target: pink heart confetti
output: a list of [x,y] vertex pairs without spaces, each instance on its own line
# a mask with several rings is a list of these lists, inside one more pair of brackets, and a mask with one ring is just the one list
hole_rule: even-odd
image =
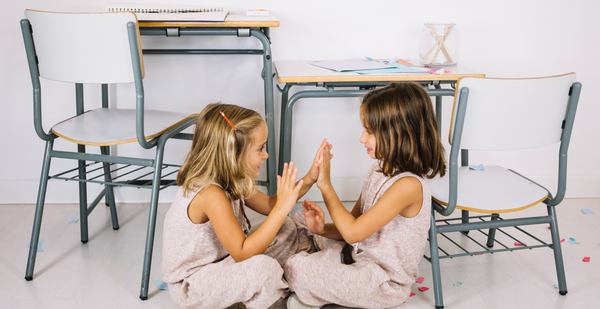
[[410,292],[409,297],[412,297],[416,295],[414,292]]
[[518,242],[514,242],[514,246],[517,247],[521,247],[526,245],[522,243],[517,241]]
[[420,292],[424,292],[428,290],[429,290],[429,288],[425,286],[421,286],[423,287],[418,287],[418,289]]
[[588,263],[590,262],[591,258],[588,256],[584,256],[586,257],[583,257],[582,261]]
[[416,278],[415,282],[418,284],[420,284],[424,282],[425,278],[421,276],[421,277]]

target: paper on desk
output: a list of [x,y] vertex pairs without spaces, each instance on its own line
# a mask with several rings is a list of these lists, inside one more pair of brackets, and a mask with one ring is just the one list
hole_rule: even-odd
[[361,70],[356,70],[353,72],[360,74],[384,74],[405,73],[429,73],[431,69],[422,67],[416,67],[406,66],[398,64],[394,64],[394,67],[388,68],[379,69]]
[[345,60],[319,61],[312,61],[311,64],[315,66],[339,72],[347,72],[367,70],[381,69],[390,68],[394,68],[394,64],[386,64],[381,62],[364,59],[347,59]]
[[379,59],[375,59],[368,57],[364,59],[353,59],[324,61],[314,61],[310,63],[315,66],[339,72],[351,72],[359,74],[386,74],[409,73],[430,73],[430,68],[414,66],[409,63],[401,63],[397,60]]

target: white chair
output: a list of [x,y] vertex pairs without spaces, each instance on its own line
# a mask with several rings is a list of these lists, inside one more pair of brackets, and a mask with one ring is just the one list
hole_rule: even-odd
[[[189,134],[180,133],[195,122],[195,116],[171,112],[144,109],[143,61],[136,18],[133,13],[61,13],[26,10],[21,25],[33,87],[34,123],[36,133],[46,143],[25,278],[32,281],[48,179],[76,180],[79,184],[80,220],[81,243],[88,242],[88,216],[103,196],[110,207],[113,230],[119,229],[113,190],[113,186],[129,186],[151,188],[151,194],[140,297],[147,300],[159,190],[176,182],[162,179],[162,173],[173,175],[177,170],[177,166],[163,163],[163,154],[166,142],[171,138],[190,139]],[[41,89],[40,78],[75,84],[76,94],[76,115],[52,126],[49,132],[45,131],[42,125]],[[136,109],[117,109],[108,107],[108,84],[118,84],[135,83]],[[154,159],[110,155],[110,146],[136,142],[144,149],[155,150]],[[84,111],[83,84],[102,84],[102,108]],[[52,158],[77,160],[78,167],[53,175],[49,173]],[[89,182],[105,185],[104,191],[88,206],[86,185]],[[56,139],[61,139],[77,144],[77,152],[55,150],[53,146]],[[102,153],[86,153],[86,146],[99,146]],[[124,179],[132,174],[137,177]],[[68,173],[76,173],[71,178]]]
[[[434,178],[429,182],[433,198],[430,235],[430,251],[434,285],[435,308],[443,308],[443,303],[439,259],[550,246],[553,250],[558,282],[559,293],[564,296],[567,292],[555,207],[563,200],[566,187],[567,153],[581,87],[581,83],[575,82],[575,73],[535,78],[506,79],[490,78],[463,78],[458,83],[459,94],[453,107],[450,135],[451,148],[448,173],[442,178]],[[494,151],[527,149],[560,143],[558,171],[558,187],[554,196],[544,187],[514,171],[500,166],[468,167],[468,150]],[[495,234],[497,230],[505,233],[501,228],[514,227],[522,231],[520,225],[549,224],[552,242],[547,243],[540,239],[537,245],[514,242],[517,246],[505,245],[497,240]],[[438,234],[450,239],[445,233],[460,232],[459,237],[474,239],[466,233],[478,229],[487,239],[485,246],[478,242],[476,246],[481,251],[470,251],[461,246],[458,241],[453,241],[463,252],[452,254],[438,246]],[[501,214],[517,212],[538,205],[546,205],[548,215],[507,219],[501,218]],[[462,210],[462,217],[435,220],[436,212],[448,217],[456,208]],[[481,215],[469,217],[470,211]],[[461,167],[457,162],[461,150]],[[503,247],[494,249],[495,242]],[[482,229],[490,230],[487,234]]]

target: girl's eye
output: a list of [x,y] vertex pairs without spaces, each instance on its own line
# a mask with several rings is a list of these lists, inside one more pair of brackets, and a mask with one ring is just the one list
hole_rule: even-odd
[[265,150],[266,145],[265,144],[261,145],[261,146],[259,150],[260,152],[261,150],[261,152]]

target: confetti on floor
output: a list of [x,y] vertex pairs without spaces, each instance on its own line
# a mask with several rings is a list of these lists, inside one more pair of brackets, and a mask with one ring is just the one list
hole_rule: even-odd
[[154,281],[153,279],[153,283],[158,289],[163,290],[167,290],[168,286],[167,283],[162,280],[158,279],[155,279]]
[[482,164],[478,164],[480,165],[471,165],[469,166],[469,170],[482,171],[486,170],[485,169],[484,165]]
[[418,289],[420,292],[424,292],[429,290],[429,288],[425,286],[420,286],[422,287],[418,287]]
[[577,238],[571,237],[568,238],[568,243],[571,244],[581,244],[575,239]]
[[410,292],[409,297],[412,297],[416,295],[414,292]]
[[416,278],[415,282],[418,284],[419,284],[423,283],[425,278],[421,276],[421,277]]
[[463,285],[464,284],[460,281],[458,281],[454,283],[451,285],[454,287],[462,287]]
[[582,261],[586,263],[589,263],[591,259],[589,256],[584,256],[586,257],[583,257]]
[[593,210],[590,208],[582,208],[581,211],[582,214],[587,215],[594,214]]
[[[43,240],[38,240],[37,252],[44,252],[45,250],[45,248]],[[31,243],[29,242],[27,246],[28,247],[30,247]]]
[[564,243],[565,241],[564,237],[563,239],[560,240],[560,243]]
[[517,241],[518,242],[514,242],[514,246],[517,247],[522,247],[526,245],[522,243]]
[[79,215],[73,215],[68,218],[68,224],[74,224],[78,222],[79,222]]

